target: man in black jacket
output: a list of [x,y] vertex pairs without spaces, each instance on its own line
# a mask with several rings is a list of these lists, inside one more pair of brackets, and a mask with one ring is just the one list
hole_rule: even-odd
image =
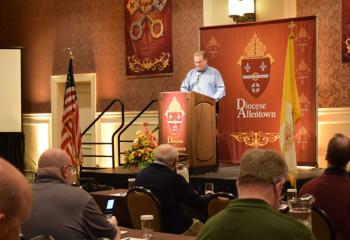
[[193,218],[185,209],[183,205],[184,204],[190,207],[197,207],[206,208],[207,203],[207,199],[199,195],[186,181],[183,177],[175,172],[175,166],[178,155],[176,148],[168,144],[161,144],[154,151],[154,163],[137,174],[136,179],[136,185],[144,187],[148,189],[157,197],[160,202],[161,208],[161,219],[162,231],[170,233],[189,235],[195,236],[203,225],[198,219]]

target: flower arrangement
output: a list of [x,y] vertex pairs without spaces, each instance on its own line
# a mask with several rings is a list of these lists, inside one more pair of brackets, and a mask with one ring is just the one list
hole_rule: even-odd
[[158,144],[155,137],[150,130],[147,129],[148,123],[143,123],[140,130],[136,132],[136,137],[133,142],[131,149],[126,151],[126,154],[124,166],[126,168],[135,168],[137,167],[141,169],[146,167],[150,165],[154,161],[153,156],[153,151],[158,145]]

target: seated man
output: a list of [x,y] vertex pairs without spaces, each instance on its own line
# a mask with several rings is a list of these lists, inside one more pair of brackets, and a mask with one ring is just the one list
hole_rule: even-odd
[[328,164],[327,168],[322,175],[304,184],[299,193],[301,195],[308,193],[312,194],[315,198],[315,205],[325,211],[336,231],[337,240],[349,239],[350,235],[350,179],[346,171],[346,166],[350,159],[350,141],[348,137],[338,133],[329,140],[326,157]]
[[278,212],[280,195],[287,176],[287,167],[285,162],[281,156],[275,152],[270,150],[264,150],[254,149],[245,153],[241,159],[239,175],[236,183],[238,194],[238,199],[230,201],[227,207],[217,214],[208,220],[197,237],[198,240],[211,239],[238,239],[251,240],[255,239],[264,240],[288,240],[297,239],[310,240],[315,239],[312,233],[307,227],[288,216]]
[[21,224],[29,214],[31,209],[32,196],[30,186],[24,176],[13,166],[4,159],[0,158],[0,239],[13,240],[18,240],[21,230]]
[[[38,163],[37,180],[32,184],[33,198],[33,203],[31,215],[23,225],[23,235],[27,238],[32,238],[41,234],[51,236],[56,239],[96,239],[100,238],[115,239],[120,239],[119,231],[109,222],[101,211],[92,197],[81,188],[70,186],[73,178],[73,167],[70,158],[66,152],[60,149],[56,149],[52,148],[45,151],[40,157]],[[113,218],[112,223],[116,225],[116,219]]]
[[175,172],[175,166],[178,156],[178,152],[172,145],[166,144],[161,144],[153,152],[154,160],[155,162],[137,174],[135,184],[138,186],[142,186],[150,190],[158,199],[161,205],[161,219],[162,231],[170,233],[190,235],[196,235],[203,224],[198,219],[194,219],[184,208],[183,203],[191,207],[201,207],[206,209],[207,199],[201,196],[196,192],[192,188],[183,177]]

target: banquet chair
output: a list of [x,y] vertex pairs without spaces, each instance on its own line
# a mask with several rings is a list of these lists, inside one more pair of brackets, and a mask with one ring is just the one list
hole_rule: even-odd
[[50,235],[46,235],[40,234],[42,235],[39,235],[29,239],[24,237],[25,236],[21,235],[20,236],[19,240],[55,240],[55,238],[54,238]]
[[312,231],[314,235],[317,240],[334,240],[336,239],[335,234],[336,236],[335,231],[329,219],[324,211],[318,207],[313,205],[311,210],[312,218]]
[[79,178],[81,188],[88,192],[93,192],[100,191],[103,189],[100,189],[98,184],[95,178],[89,177],[80,177],[80,180]]
[[154,215],[153,225],[155,231],[161,231],[160,214],[160,205],[159,201],[155,195],[148,189],[140,186],[136,186],[128,190],[126,197],[127,205],[128,210],[131,221],[135,229],[141,229],[141,221],[140,219],[141,215]]
[[208,218],[212,217],[213,216],[217,213],[219,212],[227,206],[230,200],[234,199],[234,195],[230,193],[220,192],[219,192],[212,195],[209,200],[208,205],[207,212],[208,210]]

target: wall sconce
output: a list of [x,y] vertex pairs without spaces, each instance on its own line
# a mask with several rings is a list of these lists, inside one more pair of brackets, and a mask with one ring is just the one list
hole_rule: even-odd
[[234,23],[249,22],[255,21],[255,0],[228,0],[228,5],[229,17],[233,18]]

